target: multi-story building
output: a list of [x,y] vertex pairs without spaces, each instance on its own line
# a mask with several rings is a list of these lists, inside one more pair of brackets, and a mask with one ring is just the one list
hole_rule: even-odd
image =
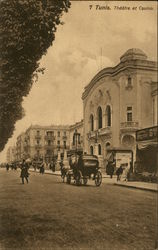
[[[23,155],[23,157],[26,158],[36,159],[37,160],[43,158],[46,162],[50,162],[56,155],[57,157],[57,151],[60,151],[62,154],[64,151],[64,149],[69,149],[69,126],[65,125],[58,126],[54,125],[50,126],[45,126],[33,125],[28,128],[24,134],[24,138],[23,145],[24,153],[22,154],[18,154],[21,159]],[[20,136],[21,139],[21,134],[17,139],[17,146],[19,145],[18,140]]]
[[16,161],[16,148],[14,145],[13,147],[9,147],[7,151],[7,161],[9,164]]
[[[82,153],[83,151],[83,120],[81,120],[81,121],[74,124],[69,127],[70,139],[70,151],[72,152],[77,150],[77,151]],[[75,138],[75,136],[77,136],[78,134],[78,137]]]
[[[16,145],[17,153],[16,157],[18,161],[29,158],[37,160],[37,161],[43,159],[47,162],[51,162],[53,158],[57,157],[59,150],[61,155],[63,155],[65,149],[68,152],[72,151],[76,148],[82,152],[83,146],[83,120],[81,121],[76,123],[70,126],[68,125],[54,125],[48,126],[32,125],[23,133],[18,136]],[[74,141],[74,134],[77,130],[79,137],[76,145]]]
[[17,138],[16,145],[16,159],[17,161],[21,161],[23,159],[27,157],[27,156],[24,149],[25,149],[25,133],[21,133]]
[[136,143],[135,132],[139,129],[152,126],[157,123],[157,63],[154,61],[147,60],[147,56],[141,49],[130,49],[121,56],[119,64],[114,67],[105,68],[98,73],[85,88],[82,96],[83,102],[83,108],[84,112],[83,116],[84,122],[83,134],[84,138],[84,151],[89,153],[98,155],[101,163],[106,160],[108,155],[107,153],[109,148],[123,151],[128,150],[133,152],[133,157],[135,161]]

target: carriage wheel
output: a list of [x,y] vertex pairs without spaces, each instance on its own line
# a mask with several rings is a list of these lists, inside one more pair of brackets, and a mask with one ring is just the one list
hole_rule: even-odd
[[100,186],[102,182],[102,175],[100,171],[99,170],[96,174],[95,179],[95,184],[96,186]]
[[88,181],[88,179],[87,178],[83,178],[83,184],[86,185]]
[[82,178],[81,180],[82,175],[80,171],[77,173],[75,180],[76,178],[76,185],[79,186],[82,184]]
[[68,183],[66,184],[71,184],[71,177],[68,173],[66,181]]

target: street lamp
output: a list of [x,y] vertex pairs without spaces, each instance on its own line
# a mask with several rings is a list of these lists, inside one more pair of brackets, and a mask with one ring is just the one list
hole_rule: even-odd
[[80,140],[80,133],[77,132],[77,130],[76,128],[73,136],[73,141],[75,146],[76,156],[76,162],[77,160],[77,147]]

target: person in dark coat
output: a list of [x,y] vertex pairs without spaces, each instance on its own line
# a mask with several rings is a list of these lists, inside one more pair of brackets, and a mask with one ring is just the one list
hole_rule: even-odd
[[28,184],[28,180],[29,176],[27,163],[26,163],[24,159],[21,167],[21,173],[20,177],[22,178],[22,184],[24,184],[24,178]]
[[114,165],[115,163],[114,162],[110,162],[109,165],[109,174],[112,179],[114,172]]
[[6,168],[7,172],[9,169],[9,164],[7,163]]
[[123,170],[123,169],[121,165],[116,171],[117,179],[118,182],[120,179],[121,174],[122,176]]
[[44,174],[45,170],[44,167],[44,162],[42,162],[40,166],[40,173],[43,174]]

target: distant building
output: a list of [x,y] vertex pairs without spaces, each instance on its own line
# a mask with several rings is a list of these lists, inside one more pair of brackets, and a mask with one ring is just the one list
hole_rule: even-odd
[[114,67],[105,68],[98,73],[85,88],[84,92],[82,96],[84,113],[83,117],[84,121],[83,133],[84,141],[84,151],[98,156],[102,165],[108,159],[108,150],[111,149],[120,151],[131,150],[133,153],[133,161],[136,157],[136,130],[152,126],[157,124],[157,63],[147,59],[147,55],[140,49],[130,49],[121,56],[119,64]]
[[82,150],[82,146],[83,138],[82,139],[83,133],[81,126],[83,129],[83,121],[80,122],[70,126],[68,125],[56,125],[46,126],[32,125],[23,133],[17,137],[17,144],[16,142],[17,150],[17,154],[16,156],[17,160],[21,161],[22,159],[26,159],[28,158],[33,159],[39,162],[42,158],[43,159],[48,163],[52,161],[53,159],[57,157],[58,153],[59,150],[62,156],[64,154],[64,150],[69,151],[73,149],[74,149],[73,144],[73,134],[76,128],[79,131],[80,135],[80,140],[78,145],[78,149]]
[[21,161],[22,159],[26,158],[25,147],[25,133],[21,133],[17,138],[16,145],[16,159],[17,161]]
[[9,147],[7,151],[7,162],[11,164],[12,163],[16,161],[16,148],[14,145],[13,147]]
[[[81,121],[74,124],[69,127],[70,139],[70,151],[72,152],[77,150],[78,151],[82,153],[83,153],[83,120],[81,120]],[[78,137],[76,141],[75,134],[76,133],[78,133]]]

